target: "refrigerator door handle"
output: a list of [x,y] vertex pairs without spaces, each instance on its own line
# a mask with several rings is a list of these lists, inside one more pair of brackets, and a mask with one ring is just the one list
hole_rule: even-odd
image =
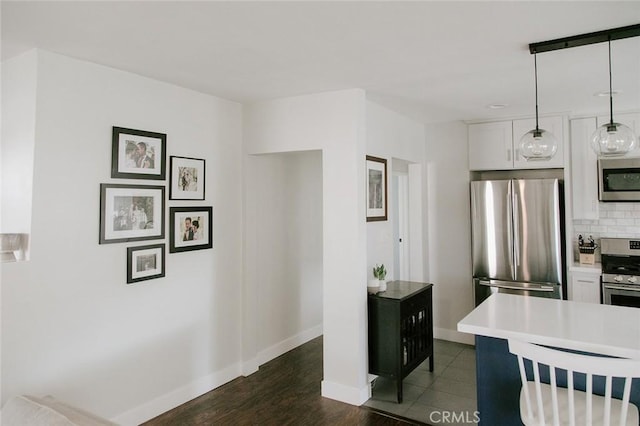
[[513,194],[513,224],[514,230],[513,232],[515,265],[518,266],[520,265],[520,236],[519,238],[520,230],[519,215],[518,198],[518,194],[514,189]]
[[545,292],[554,292],[554,284],[528,283],[524,285],[517,285],[517,283],[513,283],[504,281],[496,280],[479,280],[479,284],[484,286],[507,289],[514,290],[530,291]]
[[510,181],[509,183],[507,195],[507,212],[509,223],[507,227],[507,241],[510,248],[509,253],[509,262],[511,270],[510,272],[511,274],[510,278],[513,279],[515,278],[514,257],[514,253],[513,248],[514,244],[513,213],[514,204],[513,200],[514,194],[513,181]]

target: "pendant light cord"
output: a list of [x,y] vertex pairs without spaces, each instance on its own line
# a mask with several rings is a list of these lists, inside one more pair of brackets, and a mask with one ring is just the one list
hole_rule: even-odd
[[537,74],[537,54],[538,53],[534,54],[534,63],[535,83],[535,99],[536,119],[536,131],[539,131],[538,118],[538,95]]
[[613,99],[612,84],[612,80],[611,49],[611,38],[609,37],[608,43],[609,65],[609,72],[610,92],[609,90],[610,96],[610,123],[612,126],[614,122],[613,119]]

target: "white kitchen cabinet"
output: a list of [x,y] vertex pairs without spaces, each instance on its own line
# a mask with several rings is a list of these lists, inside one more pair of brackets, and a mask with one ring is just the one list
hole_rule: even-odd
[[564,130],[562,117],[542,117],[539,121],[539,127],[552,132],[558,141],[558,150],[553,158],[548,161],[527,161],[520,157],[519,148],[520,138],[529,131],[535,128],[535,119],[531,119],[469,124],[468,129],[469,164],[470,170],[502,170],[523,169],[564,168]]
[[597,162],[597,156],[591,147],[591,138],[596,129],[596,121],[595,117],[570,120],[571,138],[571,186],[573,213],[573,219],[580,219],[597,220],[599,216],[598,185]]
[[513,168],[513,142],[512,121],[506,122],[497,122],[470,124],[468,128],[469,166],[470,170],[504,170]]
[[514,157],[514,169],[521,169],[558,168],[564,168],[564,129],[562,117],[539,117],[539,128],[549,131],[554,135],[558,144],[557,151],[553,157],[549,160],[531,161],[526,161],[520,154],[519,144],[521,137],[531,130],[535,129],[535,118],[529,119],[513,120],[513,139],[515,156]]
[[570,281],[569,300],[600,304],[600,268],[593,268],[593,270],[588,270],[582,267],[580,271],[570,271],[571,278]]

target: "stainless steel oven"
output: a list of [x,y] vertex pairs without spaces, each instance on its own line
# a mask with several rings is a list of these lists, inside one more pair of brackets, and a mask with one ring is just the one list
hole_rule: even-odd
[[635,307],[640,307],[640,240],[636,240],[617,238],[602,238],[601,243],[602,265],[603,270],[602,281],[602,287],[603,303],[613,305]]

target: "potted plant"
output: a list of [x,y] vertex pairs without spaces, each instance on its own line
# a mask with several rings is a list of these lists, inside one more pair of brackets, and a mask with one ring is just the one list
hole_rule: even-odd
[[376,275],[375,268],[374,269],[374,278],[368,280],[367,287],[368,292],[373,293],[377,293],[379,290],[380,281],[378,279]]
[[387,271],[386,270],[384,266],[384,264],[379,265],[379,267],[376,263],[376,265],[373,269],[373,274],[375,278],[379,281],[379,287],[380,291],[385,291],[386,289],[386,283],[385,279]]

